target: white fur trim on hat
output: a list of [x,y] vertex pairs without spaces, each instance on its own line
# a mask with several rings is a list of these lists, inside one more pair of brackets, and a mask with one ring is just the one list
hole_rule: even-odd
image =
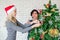
[[13,7],[11,9],[6,12],[9,14],[14,10],[17,8]]

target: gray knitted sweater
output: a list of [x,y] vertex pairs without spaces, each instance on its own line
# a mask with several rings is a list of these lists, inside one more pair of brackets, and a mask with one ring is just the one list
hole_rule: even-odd
[[16,40],[16,32],[18,31],[23,32],[21,33],[27,32],[33,28],[29,27],[32,25],[30,24],[24,24],[24,25],[17,21],[17,24],[18,22],[19,26],[17,26],[13,23],[11,21],[7,20],[6,22],[7,32],[8,30],[8,35],[6,40]]

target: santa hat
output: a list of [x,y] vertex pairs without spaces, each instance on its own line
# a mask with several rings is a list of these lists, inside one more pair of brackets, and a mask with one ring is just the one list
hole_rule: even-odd
[[14,5],[9,5],[11,6],[7,6],[5,9],[7,15],[11,13],[12,11],[16,9]]

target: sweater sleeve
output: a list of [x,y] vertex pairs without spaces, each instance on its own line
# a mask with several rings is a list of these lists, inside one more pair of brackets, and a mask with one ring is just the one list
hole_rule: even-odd
[[28,23],[23,24],[18,21],[17,20],[17,25],[23,28],[29,27],[33,25],[35,24],[26,24]]
[[25,26],[23,24],[18,21],[16,22],[18,26]]
[[5,23],[8,25],[6,26],[16,31],[18,31],[23,32],[21,33],[27,32],[33,28],[31,27],[22,28],[21,26],[16,26],[14,23],[10,22]]
[[[17,25],[22,27],[23,28],[29,27],[35,24],[37,23],[30,24],[26,24],[28,23],[23,24],[18,21],[17,20]],[[31,22],[33,20],[28,20]]]

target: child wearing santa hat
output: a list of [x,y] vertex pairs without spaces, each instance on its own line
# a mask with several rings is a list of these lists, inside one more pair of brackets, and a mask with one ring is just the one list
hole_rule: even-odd
[[38,20],[31,22],[31,24],[24,24],[24,25],[19,22],[16,18],[16,9],[14,5],[11,5],[5,8],[5,9],[7,16],[6,25],[8,33],[7,39],[5,40],[16,40],[16,32],[18,31],[22,32],[26,32],[30,30],[35,27],[38,27],[40,25],[38,24],[34,24],[34,25],[32,24],[38,22],[36,21]]

